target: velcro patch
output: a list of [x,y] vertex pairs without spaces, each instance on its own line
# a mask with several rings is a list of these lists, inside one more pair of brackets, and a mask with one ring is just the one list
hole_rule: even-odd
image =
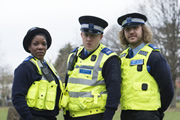
[[144,63],[144,59],[141,59],[137,60],[131,60],[130,64],[131,66],[134,65],[143,65]]

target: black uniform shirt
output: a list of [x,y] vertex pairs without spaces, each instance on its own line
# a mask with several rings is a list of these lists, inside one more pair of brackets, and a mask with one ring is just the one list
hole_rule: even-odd
[[170,68],[167,62],[161,53],[156,51],[153,51],[150,55],[148,60],[147,65],[150,66],[150,70],[149,73],[153,76],[156,81],[158,85],[161,99],[161,108],[159,109],[160,113],[162,113],[167,109],[171,102],[173,98],[174,94],[174,89],[172,81],[172,77],[170,72]]

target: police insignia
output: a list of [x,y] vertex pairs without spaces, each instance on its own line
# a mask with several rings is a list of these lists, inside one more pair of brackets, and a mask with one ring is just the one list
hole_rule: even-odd
[[72,52],[70,53],[75,52],[79,49],[78,48],[77,46],[75,49],[71,51]]
[[140,54],[146,56],[147,56],[148,52],[144,51],[141,51],[137,54]]
[[24,61],[28,61],[32,58],[34,57],[32,56],[27,57]]
[[126,53],[122,54],[121,53],[120,58],[121,58],[127,55],[126,54]]
[[152,44],[149,44],[148,46],[154,49],[159,49],[159,48]]
[[100,51],[103,53],[107,54],[108,55],[112,53],[113,51],[108,48],[104,48]]

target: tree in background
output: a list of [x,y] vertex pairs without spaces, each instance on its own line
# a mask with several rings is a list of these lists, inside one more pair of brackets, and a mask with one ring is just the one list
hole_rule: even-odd
[[102,43],[113,50],[115,52],[116,52],[117,55],[120,55],[121,51],[122,53],[123,48],[120,43],[120,41],[118,35],[120,30],[120,26],[114,25],[110,27],[109,27],[108,31],[104,34],[104,36],[102,40]]
[[67,61],[69,53],[73,50],[72,45],[69,43],[65,45],[65,47],[59,50],[59,53],[54,65],[57,71],[61,78],[62,82],[64,82],[66,73],[67,71]]
[[[160,49],[162,54],[164,55],[168,62],[170,66],[171,70],[172,78],[174,84],[174,88],[176,91],[175,81],[178,76],[178,74],[180,71],[180,16],[180,4],[178,0],[145,0],[147,1],[140,5],[140,10],[145,12],[148,17],[149,24],[151,27],[153,31],[154,35],[154,40],[156,44]],[[173,103],[172,101],[171,107],[176,107],[176,99],[173,99]]]
[[8,100],[10,100],[11,94],[11,87],[13,80],[13,76],[7,71],[10,71],[6,68],[0,67],[0,74],[1,72],[0,77],[0,90],[1,94],[0,92],[1,96],[0,95],[1,99],[1,103],[0,103],[3,107],[4,106],[8,105]]

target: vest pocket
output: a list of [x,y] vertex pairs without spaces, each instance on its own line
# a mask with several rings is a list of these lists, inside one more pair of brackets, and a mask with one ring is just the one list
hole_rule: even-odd
[[133,87],[135,91],[134,92],[135,94],[140,96],[144,98],[149,98],[149,94],[150,90],[149,87],[150,89],[150,83],[146,82],[147,83],[143,82],[134,82]]
[[69,103],[68,106],[68,110],[73,111],[81,111],[81,107],[80,109],[78,102],[79,104],[79,99],[77,98],[71,98]]
[[93,107],[93,102],[94,104],[93,99],[94,98],[87,99],[89,98],[84,98],[80,97],[78,98],[74,98],[70,99],[70,101],[68,105],[70,111],[80,111],[90,109]]
[[45,107],[44,103],[45,103],[46,94],[48,83],[49,82],[45,80],[41,80],[39,86],[39,94],[38,95],[36,107],[39,109],[44,109]]
[[56,92],[57,87],[57,83],[56,85],[55,81],[53,81],[49,83],[48,86],[46,97],[45,106],[46,104],[46,109],[49,110],[53,110],[55,106],[56,94],[57,90]]
[[69,95],[67,90],[66,88],[63,92],[62,100],[59,100],[62,102],[58,104],[60,105],[64,108],[66,108],[69,102]]
[[26,97],[27,101],[27,105],[30,107],[35,107],[36,103],[37,95],[38,95],[39,83],[38,81],[35,81],[31,86],[29,89]]

